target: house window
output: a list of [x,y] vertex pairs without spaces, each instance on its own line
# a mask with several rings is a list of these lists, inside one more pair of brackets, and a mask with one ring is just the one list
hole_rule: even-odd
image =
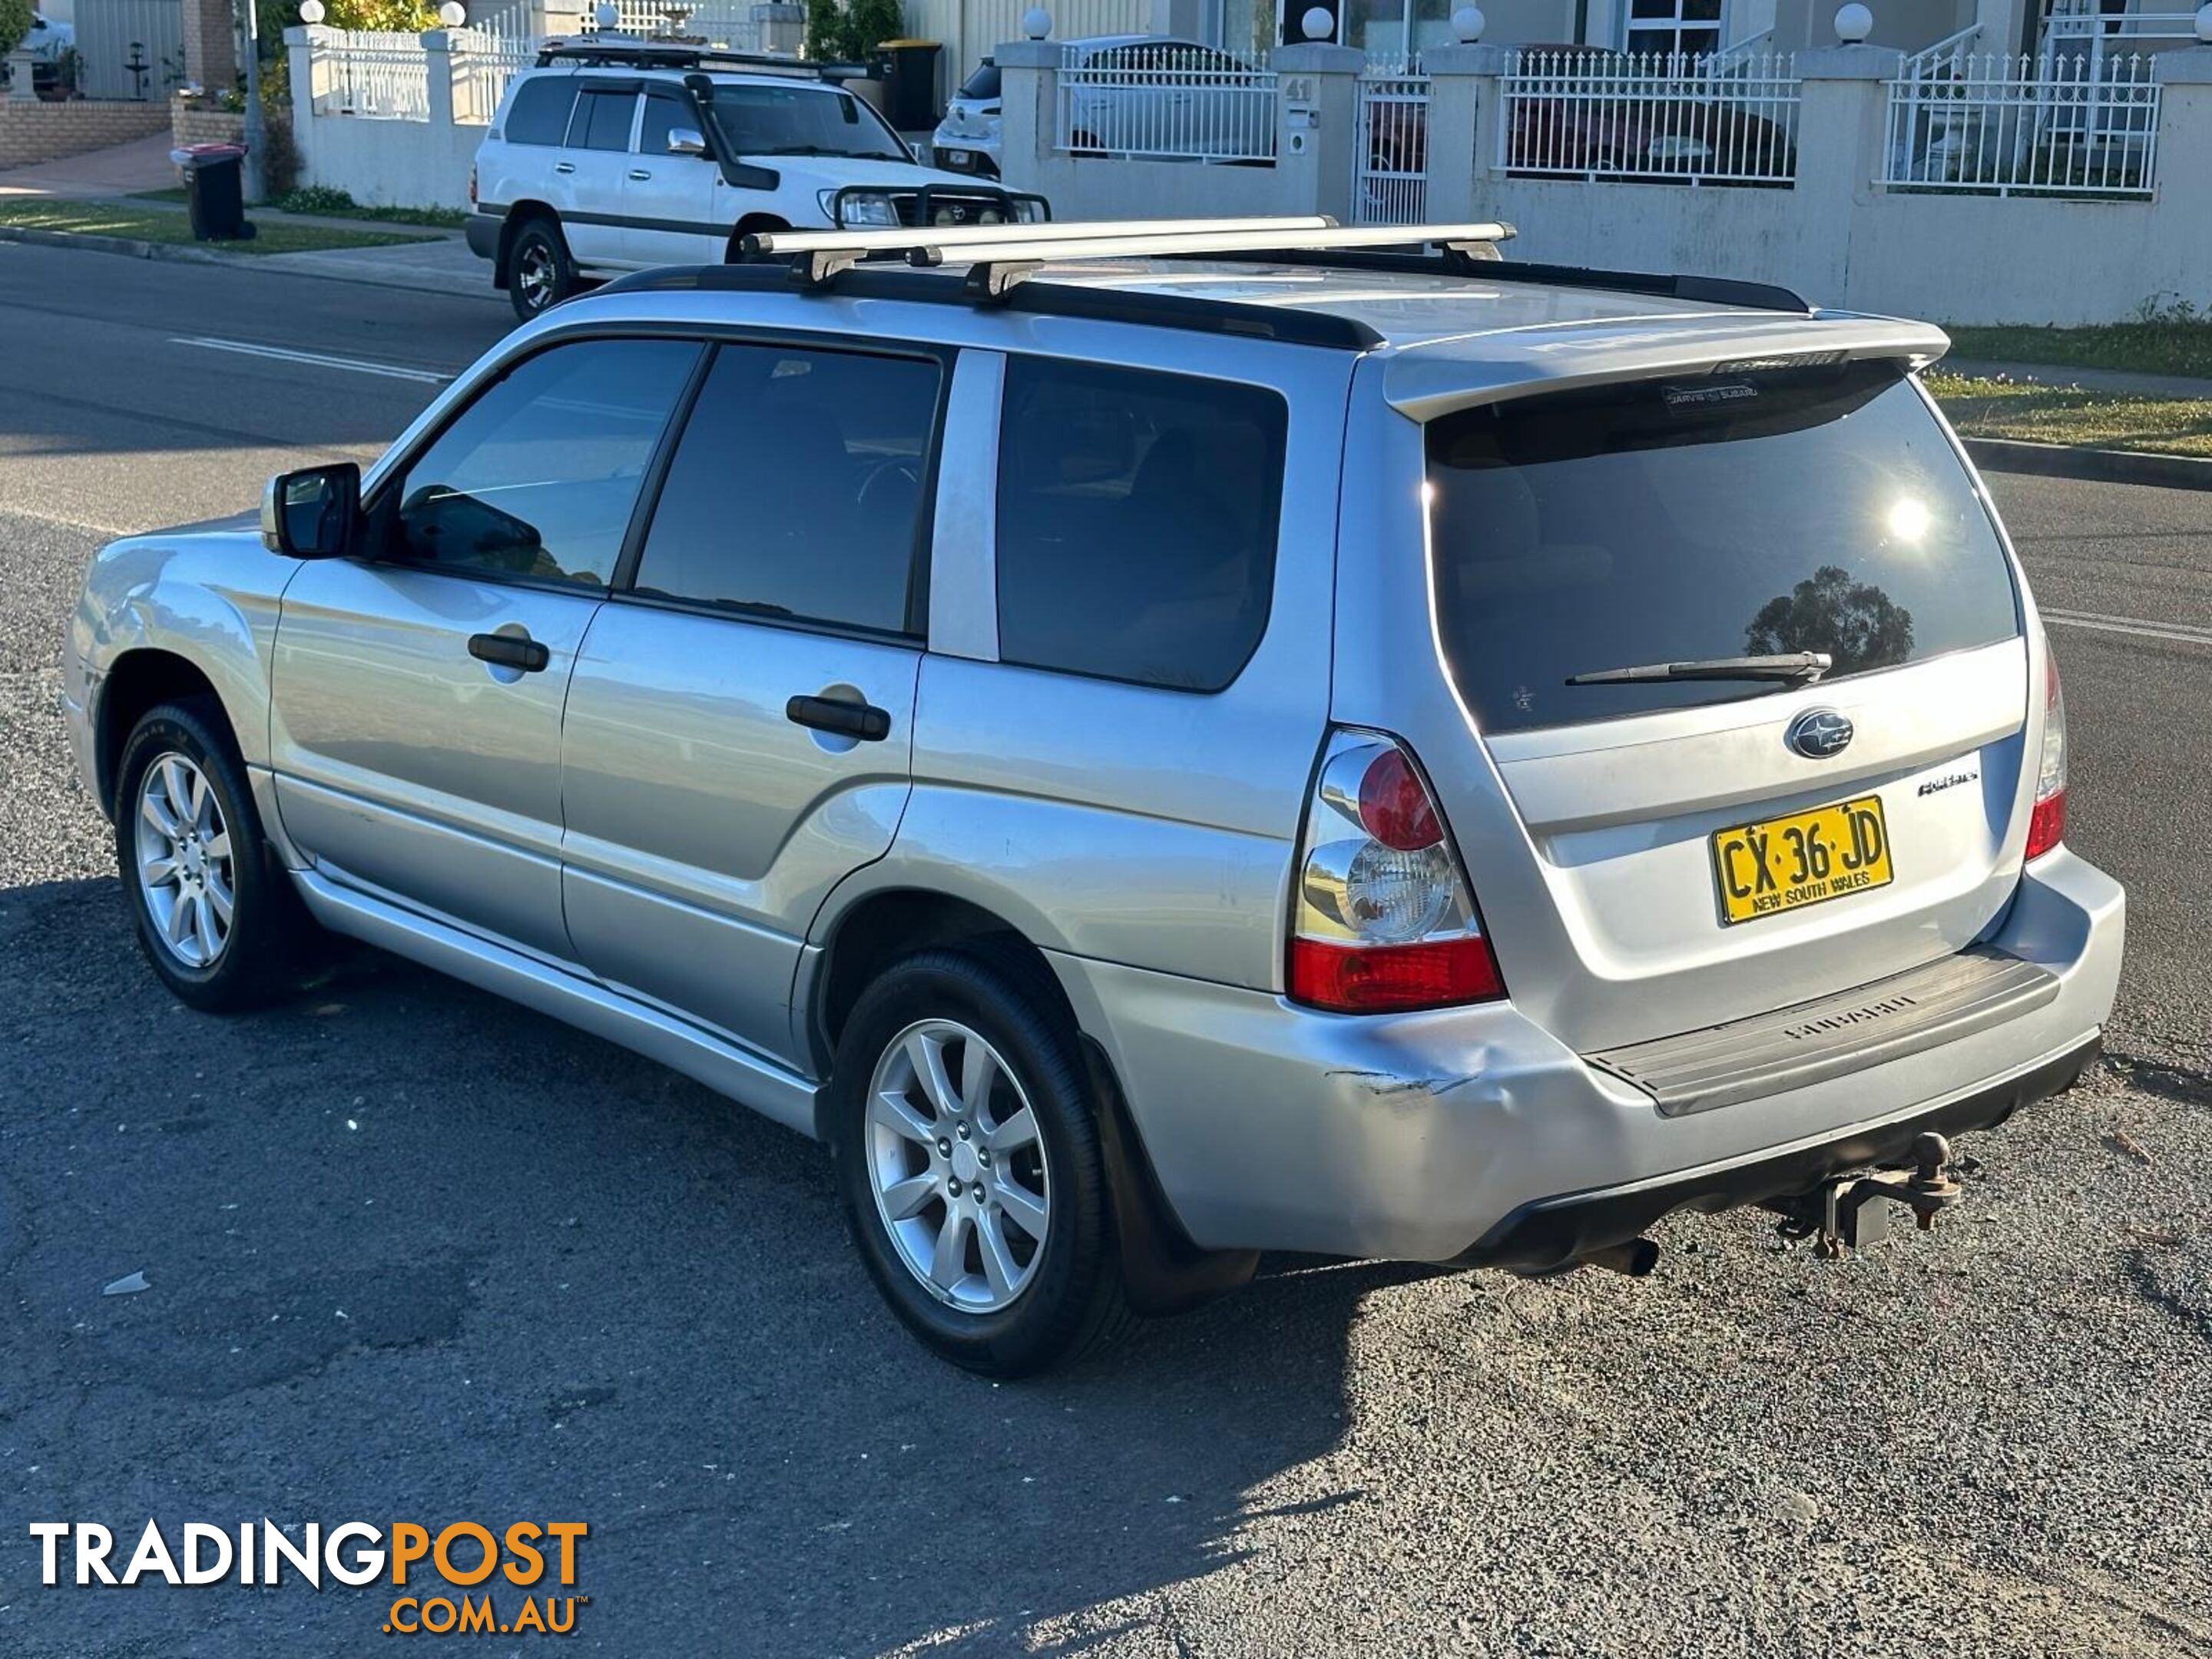
[[[1429,46],[1450,44],[1457,40],[1449,20],[1455,0],[1344,0],[1340,10],[1340,43],[1362,51],[1373,58],[1393,58],[1413,56]],[[1292,29],[1298,29],[1303,9],[1291,13]]]
[[1630,0],[1624,45],[1633,55],[1705,57],[1721,48],[1723,0]]

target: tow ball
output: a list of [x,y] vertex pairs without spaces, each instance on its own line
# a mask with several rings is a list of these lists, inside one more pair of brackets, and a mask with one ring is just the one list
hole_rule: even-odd
[[1848,1249],[1862,1249],[1891,1237],[1892,1205],[1902,1205],[1915,1213],[1919,1231],[1931,1231],[1939,1214],[1960,1202],[1963,1188],[1949,1172],[1953,1152],[1947,1139],[1940,1133],[1924,1131],[1912,1143],[1912,1168],[1863,1171],[1832,1179],[1815,1194],[1819,1208],[1814,1253],[1826,1259],[1839,1258]]

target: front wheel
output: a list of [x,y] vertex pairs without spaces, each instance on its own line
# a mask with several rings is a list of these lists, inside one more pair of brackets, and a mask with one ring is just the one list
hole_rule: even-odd
[[1121,1334],[1134,1323],[1125,1304],[1100,1127],[1072,1023],[1020,961],[934,950],[894,965],[865,992],[847,1023],[832,1075],[830,1134],[848,1223],[870,1273],[893,1310],[924,1344],[957,1365],[1006,1378],[1041,1371]]
[[239,756],[216,708],[202,701],[160,705],[140,720],[124,746],[117,779],[115,830],[118,867],[143,950],[158,976],[179,1000],[204,1012],[235,1012],[262,1005],[289,990],[307,924],[297,895],[266,844]]
[[540,218],[532,220],[518,233],[509,255],[508,290],[514,312],[522,321],[530,321],[575,293],[580,283],[574,264],[557,222]]

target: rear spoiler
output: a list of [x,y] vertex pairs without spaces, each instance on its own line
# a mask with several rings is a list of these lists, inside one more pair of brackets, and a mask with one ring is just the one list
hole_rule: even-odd
[[1383,395],[1390,405],[1415,421],[1426,422],[1452,410],[1523,395],[1673,375],[1720,374],[1870,360],[1895,360],[1913,372],[1934,363],[1950,349],[1949,337],[1930,324],[1826,310],[1808,315],[1679,313],[1565,324],[1514,331],[1510,352],[1500,351],[1498,337],[1472,334],[1410,346],[1391,354],[1384,363]]

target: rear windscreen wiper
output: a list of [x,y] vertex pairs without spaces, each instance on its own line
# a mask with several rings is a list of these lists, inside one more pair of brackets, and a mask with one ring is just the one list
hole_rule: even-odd
[[1583,672],[1569,677],[1564,683],[1570,686],[1678,680],[1770,680],[1809,684],[1820,678],[1832,665],[1832,656],[1825,653],[1797,653],[1656,663]]

